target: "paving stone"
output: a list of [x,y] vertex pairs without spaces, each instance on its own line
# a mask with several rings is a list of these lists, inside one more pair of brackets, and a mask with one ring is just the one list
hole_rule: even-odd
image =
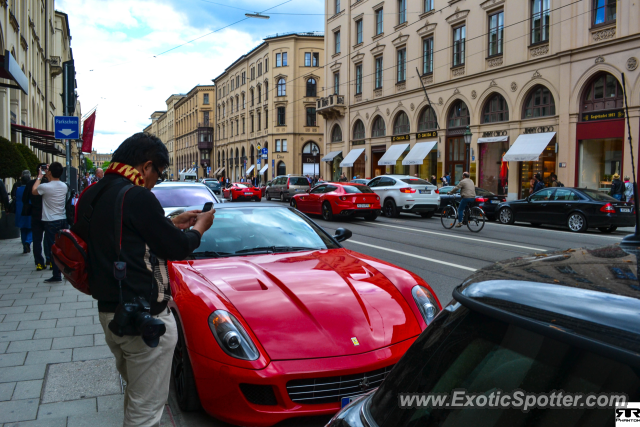
[[98,315],[98,310],[95,308],[91,308],[87,309],[83,309],[77,310],[77,316],[93,316]]
[[115,358],[106,344],[101,346],[95,346],[91,347],[77,348],[73,349],[73,361],[80,361],[87,360],[100,359]]
[[[78,292],[78,294],[77,298],[78,302],[88,301],[92,301],[95,299],[90,295],[83,294]],[[65,293],[67,292],[66,290]]]
[[[76,317],[76,310],[58,310],[60,311],[55,311],[43,312],[40,318],[41,319],[54,319],[69,318]],[[57,327],[61,326],[58,323]]]
[[[43,365],[31,365],[19,366],[0,368],[0,383],[43,379],[45,373],[46,365],[42,364]],[[0,409],[0,415],[2,412]]]
[[90,399],[85,399],[62,402],[43,404],[40,405],[37,415],[38,419],[57,418],[68,416],[91,414],[97,412],[97,403],[95,398],[88,398]]
[[25,294],[29,293],[33,294],[31,298],[41,298],[45,296],[39,295],[35,295],[35,293],[42,292],[42,289],[38,288],[37,285],[33,284],[27,283],[25,287],[20,288],[20,294]]
[[23,313],[26,311],[26,307],[22,306],[13,306],[9,307],[0,307],[0,314],[12,314]]
[[33,297],[36,298],[45,298],[58,297],[62,297],[63,295],[63,291],[44,291],[44,290],[40,288],[35,288],[37,289],[34,293]]
[[5,343],[0,343],[0,354],[6,353],[5,352],[7,348],[9,343],[7,342],[3,342]]
[[52,338],[47,339],[41,339],[33,340],[17,341],[11,342],[6,352],[8,353],[28,351],[34,351],[47,350],[51,349]]
[[5,323],[0,323],[0,332],[14,331],[18,329],[19,322],[3,322]]
[[0,300],[10,300],[27,299],[31,299],[33,294],[31,293],[21,294],[23,293],[11,293],[9,294],[3,294],[0,298]]
[[77,296],[62,296],[58,297],[53,297],[47,298],[46,302],[49,303],[72,303],[77,302]]
[[83,302],[62,303],[60,309],[64,310],[69,309],[87,309],[92,307],[92,302],[88,301]]
[[83,317],[79,317],[67,318],[59,319],[57,323],[57,327],[76,326],[90,325],[93,321],[93,318],[89,316],[85,316]]
[[[124,415],[124,411],[106,411],[89,415],[71,416],[68,418],[67,427],[94,427],[98,426],[103,427],[120,427],[123,425]],[[172,424],[166,424],[167,427]]]
[[34,339],[52,338],[56,338],[70,336],[74,336],[74,327],[65,327],[61,328],[57,328],[37,329],[34,336]]
[[[6,427],[67,427],[67,417],[62,417],[60,418],[47,418],[38,420],[26,421],[15,423],[8,423],[3,426]],[[94,424],[90,427],[95,427],[100,424]]]
[[113,394],[115,395],[101,396],[97,397],[98,407],[98,412],[113,411],[119,411],[124,412],[124,394]]
[[15,400],[35,398],[39,399],[41,394],[42,384],[43,386],[43,380],[34,380],[30,381],[22,381],[17,383],[14,391],[12,399]]
[[0,307],[8,307],[13,305],[14,300],[0,300]]
[[[31,299],[27,299],[15,300],[13,305],[14,307],[21,306],[33,306],[43,304],[47,303],[46,302],[46,298],[29,298]],[[27,311],[32,311],[28,309],[27,309]]]
[[14,401],[0,402],[0,423],[5,423],[19,421],[26,421],[35,419],[38,412],[38,399],[27,399],[25,400],[18,400]]
[[82,335],[78,336],[55,338],[53,340],[53,344],[52,349],[60,349],[75,348],[82,347],[93,346],[93,335]]
[[18,366],[24,364],[24,361],[27,354],[25,351],[20,353],[9,353],[0,355],[0,367]]
[[[4,314],[0,314],[0,321],[1,323],[4,319],[6,315]],[[95,324],[95,319],[94,322]]]
[[104,333],[103,329],[101,324],[95,325],[97,324],[89,324],[91,325],[77,326],[76,325],[75,330],[74,335],[82,335],[100,333]]
[[12,331],[0,332],[0,342],[16,341],[23,340],[28,340],[32,338],[35,330],[23,330],[21,331]]
[[106,345],[105,334],[103,333],[99,334],[94,334],[94,346],[99,346]]
[[[38,320],[40,317],[41,313],[39,312],[35,312],[33,313],[26,313],[10,314],[6,314],[4,320],[2,321],[6,322],[21,321],[34,320]],[[21,308],[27,308],[25,307],[18,307]]]
[[59,363],[70,362],[72,357],[72,349],[66,349],[62,350],[31,351],[30,351],[24,363],[25,365],[40,364]]
[[121,387],[120,378],[113,360],[103,359],[49,365],[42,397],[42,403],[61,402],[117,394],[121,394]]
[[57,319],[48,319],[46,320],[42,320],[24,321],[20,322],[19,327],[18,325],[18,330],[35,329],[54,328],[56,327]]
[[0,401],[7,401],[11,399],[13,394],[16,383],[14,382],[11,382],[7,383],[0,383]]
[[26,311],[29,312],[37,312],[54,311],[58,311],[60,308],[60,304],[44,304],[44,302],[40,305],[30,305],[28,306]]

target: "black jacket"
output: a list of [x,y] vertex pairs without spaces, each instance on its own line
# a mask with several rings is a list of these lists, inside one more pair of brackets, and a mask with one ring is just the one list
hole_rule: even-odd
[[[41,220],[42,214],[42,196],[38,195],[32,195],[32,189],[34,184],[36,180],[35,179],[28,182],[24,191],[22,199],[23,205],[31,204],[32,206],[31,215],[32,219]],[[44,177],[41,182],[43,184],[48,182],[48,178]]]
[[613,196],[613,195],[618,194],[624,194],[625,190],[625,186],[623,182],[619,179],[613,179],[612,182],[609,194]]
[[[142,187],[132,187],[125,197],[122,219],[122,244],[121,261],[127,262],[127,278],[122,284],[124,302],[131,301],[134,296],[143,296],[150,304],[152,314],[158,314],[166,308],[167,300],[158,299],[158,285],[153,274],[153,253],[156,257],[166,260],[183,260],[200,245],[200,234],[194,230],[182,232],[166,217],[160,203],[152,192]],[[118,175],[108,174],[99,183],[89,188],[78,202],[78,221],[83,221],[90,207],[87,195],[99,191],[105,186],[110,186],[97,198],[89,226],[89,236],[82,236],[88,244],[89,274],[89,284],[93,297],[98,300],[98,309],[102,312],[114,312],[119,302],[118,284],[113,275],[113,263],[117,260],[115,228],[115,204],[118,193],[123,186],[128,185],[130,181]]]

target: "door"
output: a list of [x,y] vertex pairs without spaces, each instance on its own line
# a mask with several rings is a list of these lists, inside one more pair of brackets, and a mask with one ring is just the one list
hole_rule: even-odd
[[391,178],[383,176],[377,181],[375,185],[372,189],[380,198],[382,204],[384,204],[384,200],[389,194],[391,190],[390,190],[395,184],[395,180]]
[[319,185],[312,189],[310,193],[306,196],[301,196],[304,200],[304,211],[310,213],[314,213],[318,214],[321,213],[320,204],[320,197],[324,192],[327,186],[325,185]]
[[550,223],[560,225],[565,225],[568,217],[568,214],[584,202],[578,194],[571,189],[563,188],[556,188],[552,200],[549,204],[550,208]]
[[546,188],[529,197],[528,201],[519,205],[519,211],[516,216],[516,220],[526,222],[537,223],[541,223],[549,224],[552,220],[552,203],[553,194],[555,189],[551,188]]
[[457,185],[462,178],[462,174],[465,170],[467,164],[466,151],[466,146],[464,142],[464,139],[461,135],[456,137],[451,137],[447,139],[446,150],[446,163],[445,172],[451,172],[451,185]]

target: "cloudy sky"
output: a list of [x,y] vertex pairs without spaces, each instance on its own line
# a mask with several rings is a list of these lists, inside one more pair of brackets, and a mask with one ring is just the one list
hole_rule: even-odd
[[267,12],[272,18],[268,20],[249,19],[180,47],[177,46],[243,19],[246,12],[263,11],[287,0],[56,0],[56,9],[68,13],[77,76],[78,92],[84,114],[97,105],[97,115],[94,146],[99,152],[111,152],[128,136],[145,128],[153,111],[166,109],[165,101],[172,93],[186,93],[197,84],[208,84],[237,58],[259,44],[264,37],[278,32],[323,30],[324,0],[292,0]]

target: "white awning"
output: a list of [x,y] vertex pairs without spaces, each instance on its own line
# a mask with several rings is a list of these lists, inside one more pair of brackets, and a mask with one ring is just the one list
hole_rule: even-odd
[[408,148],[410,144],[400,144],[396,145],[393,145],[389,148],[378,162],[378,165],[395,165],[398,159],[404,152]]
[[477,143],[484,143],[501,142],[508,141],[508,136],[501,136],[497,137],[494,137],[478,138]]
[[556,134],[555,132],[549,132],[545,133],[525,134],[519,135],[515,142],[509,149],[503,158],[503,161],[537,161],[540,155],[545,149]]
[[326,156],[321,159],[321,161],[325,162],[326,161],[331,161],[337,156],[343,152],[341,151],[333,151],[329,153]]
[[250,169],[247,169],[246,173],[247,175],[254,169],[255,165],[252,165],[248,168]]
[[223,167],[219,169],[216,174],[222,174],[224,172],[225,168],[226,167]]
[[265,173],[264,172],[268,169],[268,164],[265,164],[264,168],[263,166],[262,169],[261,168],[260,173],[261,175]]
[[217,175],[217,173],[218,173],[220,168],[217,168],[213,173],[213,175]]
[[362,148],[358,148],[356,149],[352,149],[340,164],[340,167],[352,167],[355,162],[364,151],[366,149]]
[[435,141],[422,142],[416,143],[409,153],[407,154],[402,162],[403,165],[422,165],[426,156],[431,152],[436,145],[438,141],[434,140]]

